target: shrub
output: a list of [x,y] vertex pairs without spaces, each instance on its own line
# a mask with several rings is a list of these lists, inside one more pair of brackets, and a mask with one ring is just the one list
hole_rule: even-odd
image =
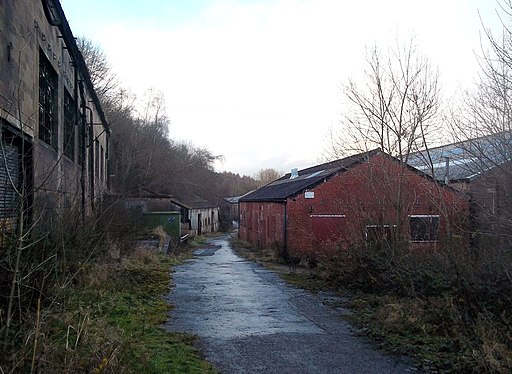
[[378,251],[368,246],[341,251],[334,257],[319,264],[327,279],[334,286],[375,295],[371,304],[362,309],[360,304],[353,304],[358,310],[365,310],[362,315],[370,318],[374,334],[388,337],[389,341],[412,354],[420,352],[437,366],[449,371],[510,372],[512,368],[512,318],[509,313],[512,308],[512,253],[490,248],[476,253],[466,248],[443,252],[413,252],[400,248],[380,247]]

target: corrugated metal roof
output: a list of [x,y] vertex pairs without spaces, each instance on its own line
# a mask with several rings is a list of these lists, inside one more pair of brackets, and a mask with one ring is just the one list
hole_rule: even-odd
[[196,195],[192,195],[190,196],[182,196],[176,197],[174,196],[170,198],[171,202],[179,206],[190,209],[207,209],[214,208],[218,207],[214,204]]
[[217,206],[213,203],[199,196],[191,194],[182,194],[179,196],[159,193],[148,189],[142,186],[140,193],[131,197],[150,198],[167,198],[173,203],[181,207],[189,209],[201,209],[216,208]]
[[239,200],[248,194],[252,193],[255,190],[252,190],[243,195],[230,197],[225,197],[224,200],[232,204],[238,204]]
[[491,169],[512,159],[512,135],[507,132],[468,140],[434,148],[427,151],[417,152],[410,155],[408,162],[410,165],[429,175],[433,176],[437,181],[445,181],[447,177],[451,181],[455,181],[470,180]]
[[244,196],[239,200],[240,202],[259,201],[284,201],[288,198],[297,194],[306,189],[311,188],[334,175],[344,171],[358,164],[367,160],[381,151],[379,149],[351,156],[341,159],[307,168],[299,171],[297,177],[290,179],[291,172],[278,179]]
[[229,203],[232,204],[237,204],[241,196],[237,196],[235,197],[225,197],[224,200]]

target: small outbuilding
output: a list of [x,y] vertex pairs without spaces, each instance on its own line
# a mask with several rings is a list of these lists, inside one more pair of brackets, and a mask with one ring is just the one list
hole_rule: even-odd
[[219,229],[219,219],[220,207],[196,195],[188,196],[185,195],[180,197],[172,196],[170,200],[172,210],[176,210],[180,211],[182,219],[182,232],[188,232],[190,236],[201,235],[206,233],[217,232]]
[[211,232],[215,232],[219,230],[219,214],[220,208],[214,204],[196,195],[180,195],[182,196],[158,193],[142,187],[141,191],[136,195],[124,198],[125,209],[139,212],[144,214],[155,213],[179,212],[180,220],[180,231],[182,238],[190,236],[200,235]]
[[222,202],[221,207],[221,217],[229,222],[229,227],[232,228],[232,227],[237,228],[239,227],[239,215],[240,217],[239,208],[239,202],[241,198],[254,191],[250,191],[243,195],[230,197],[225,197]]
[[442,248],[447,236],[454,237],[454,233],[462,233],[468,211],[468,201],[457,191],[438,182],[426,174],[403,163],[379,150],[374,150],[301,170],[295,170],[271,183],[242,197],[239,201],[240,217],[239,237],[261,248],[274,247],[293,257],[304,258],[316,258],[330,256],[341,250],[351,247],[400,240],[413,250],[434,250]]

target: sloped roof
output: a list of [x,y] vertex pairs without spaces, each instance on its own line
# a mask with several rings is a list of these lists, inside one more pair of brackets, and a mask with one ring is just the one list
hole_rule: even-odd
[[224,200],[231,204],[238,204],[239,200],[245,196],[255,191],[253,190],[250,191],[244,194],[239,196],[225,197]]
[[191,209],[201,209],[216,208],[215,204],[199,196],[190,194],[190,195],[183,194],[179,196],[176,195],[164,194],[156,192],[144,187],[142,187],[137,195],[133,195],[132,197],[143,198],[162,198],[167,199],[174,204],[184,208]]
[[170,198],[171,202],[181,207],[189,209],[204,209],[217,208],[217,206],[213,203],[196,195],[191,195],[189,196],[171,196]]
[[306,189],[312,188],[327,179],[338,173],[349,169],[362,162],[366,161],[370,158],[382,152],[378,149],[367,152],[350,156],[345,158],[322,164],[298,171],[298,176],[291,178],[291,172],[278,179],[242,197],[239,201],[244,202],[271,201],[284,201],[288,198],[297,194]]
[[241,197],[242,196],[237,196],[235,197],[225,197],[224,200],[229,203],[232,204],[237,204],[239,200]]
[[81,76],[95,105],[96,109],[107,132],[110,133],[110,129],[104,112],[94,87],[89,70],[86,64],[83,56],[76,43],[76,38],[74,37],[63,9],[59,1],[54,1],[51,5],[55,7],[54,9],[58,14],[62,22],[57,25],[68,50],[73,59],[74,64],[80,71]]
[[414,153],[409,156],[408,164],[433,177],[439,181],[444,181],[447,179],[452,182],[457,181],[469,181],[489,170],[512,159],[512,134],[507,132],[506,133],[494,134],[482,137],[454,143],[430,149],[428,152],[424,151]]

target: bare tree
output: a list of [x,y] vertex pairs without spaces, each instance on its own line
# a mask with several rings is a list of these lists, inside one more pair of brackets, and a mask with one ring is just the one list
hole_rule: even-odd
[[92,41],[84,37],[77,37],[77,45],[85,61],[89,71],[90,76],[96,92],[102,103],[106,107],[116,98],[119,87],[119,81],[110,64],[103,50],[96,44]]
[[417,51],[416,47],[412,40],[407,44],[396,43],[396,47],[389,50],[387,54],[383,54],[377,46],[368,50],[367,57],[362,80],[350,79],[344,89],[348,105],[336,134],[333,138],[332,147],[333,155],[343,155],[378,148],[400,161],[400,176],[389,175],[388,178],[396,182],[395,188],[390,191],[375,191],[376,194],[386,194],[394,203],[396,210],[396,220],[393,224],[397,226],[397,232],[405,232],[406,214],[407,207],[404,200],[406,185],[405,172],[409,155],[416,150],[426,148],[428,142],[437,126],[436,122],[439,111],[438,69],[433,68],[428,59]]
[[[484,28],[485,39],[482,46],[482,54],[479,59],[481,69],[479,79],[476,85],[476,89],[472,91],[466,91],[462,99],[462,104],[452,112],[452,131],[456,140],[463,141],[493,135],[496,147],[495,152],[502,155],[504,159],[510,159],[511,148],[508,140],[512,127],[512,31],[506,23],[512,21],[512,0],[504,0],[500,5],[504,14],[501,19],[502,25],[502,34],[498,36],[493,35],[489,28]],[[478,156],[485,157],[484,153]]]
[[435,129],[439,106],[438,70],[432,67],[427,58],[419,53],[415,45],[411,41],[401,47],[397,41],[397,46],[384,55],[377,46],[368,50],[365,69],[363,71],[365,81],[356,81],[352,79],[344,86],[348,107],[342,119],[340,128],[333,137],[333,150],[335,154],[342,154],[365,151],[376,147],[406,163],[409,152],[422,148]]
[[512,0],[497,2],[501,9],[500,17],[502,28],[501,35],[493,35],[489,28],[484,27],[484,40],[482,44],[482,53],[479,59],[481,70],[474,90],[464,92],[460,105],[452,111],[451,122],[453,136],[467,161],[464,165],[470,175],[478,176],[473,178],[468,189],[471,198],[473,214],[473,229],[475,240],[475,246],[481,249],[485,247],[508,248],[512,247],[512,191],[510,187],[512,183],[512,93],[512,31],[510,27],[512,19]]
[[283,175],[283,173],[275,169],[271,168],[266,168],[268,169],[262,169],[256,174],[254,178],[257,182],[259,187],[263,186],[279,178]]

